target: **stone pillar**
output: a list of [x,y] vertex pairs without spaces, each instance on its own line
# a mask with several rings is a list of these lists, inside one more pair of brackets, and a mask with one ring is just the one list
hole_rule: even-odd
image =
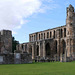
[[32,44],[32,59],[36,58],[35,57],[35,55],[34,52],[35,54],[34,48],[34,44]]
[[64,60],[64,62],[67,62],[67,50],[65,48]]
[[41,47],[40,46],[41,46],[39,41],[39,55],[40,57],[41,55]]
[[50,30],[49,32],[49,39],[50,37]]
[[35,36],[35,42],[37,39],[36,34]]
[[61,56],[60,55],[60,40],[57,40],[57,55]]
[[64,37],[64,28],[62,29],[63,31],[63,39]]
[[27,43],[27,53],[29,53],[29,45]]
[[47,56],[45,54],[45,41],[43,41],[43,57]]
[[60,57],[60,62],[63,62],[63,57],[61,52]]
[[44,32],[43,34],[43,41],[44,39]]
[[25,53],[26,52],[25,48],[25,44],[23,46],[24,48]]
[[34,34],[33,36],[33,42],[34,40]]

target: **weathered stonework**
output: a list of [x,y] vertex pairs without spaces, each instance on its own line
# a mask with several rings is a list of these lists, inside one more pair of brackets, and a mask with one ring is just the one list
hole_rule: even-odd
[[32,61],[31,54],[25,53],[10,53],[8,54],[0,54],[0,64],[21,64],[28,63],[32,63]]
[[23,51],[24,52],[20,51],[17,51],[16,49],[15,53],[12,53],[12,32],[8,30],[4,30],[0,31],[0,64],[21,64],[28,63],[32,63],[32,58],[31,54],[28,53]]
[[24,51],[32,54],[32,59],[37,59],[35,58],[39,56],[41,58],[39,59],[44,58],[46,59],[47,58],[51,60],[53,59],[54,60],[64,62],[68,61],[75,60],[75,14],[74,7],[71,5],[70,4],[68,8],[67,6],[67,12],[66,25],[64,26],[59,27],[55,28],[42,31],[30,34],[29,35],[29,42],[27,43],[25,43],[17,45],[17,49],[23,52]]
[[1,31],[0,32],[0,53],[8,53],[12,52],[12,32],[8,30],[3,30]]

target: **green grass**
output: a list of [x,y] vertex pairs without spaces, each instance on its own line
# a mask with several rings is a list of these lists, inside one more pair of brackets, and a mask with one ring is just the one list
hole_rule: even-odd
[[45,62],[47,63],[39,63],[25,64],[14,64],[4,65],[0,65],[0,75],[75,75],[75,62],[68,62],[64,63],[58,62],[49,62],[51,63]]

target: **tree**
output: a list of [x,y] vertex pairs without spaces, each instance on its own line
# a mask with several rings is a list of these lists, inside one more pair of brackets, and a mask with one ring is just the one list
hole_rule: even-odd
[[20,44],[18,43],[20,42],[14,39],[16,38],[12,37],[12,50],[13,54],[15,49],[16,51],[16,45]]

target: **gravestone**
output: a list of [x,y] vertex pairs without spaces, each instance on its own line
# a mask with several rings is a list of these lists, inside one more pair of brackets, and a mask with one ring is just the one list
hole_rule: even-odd
[[0,56],[0,63],[3,63],[3,56]]
[[17,64],[21,64],[21,54],[19,53],[15,53],[14,60],[15,58],[15,62],[13,63]]

